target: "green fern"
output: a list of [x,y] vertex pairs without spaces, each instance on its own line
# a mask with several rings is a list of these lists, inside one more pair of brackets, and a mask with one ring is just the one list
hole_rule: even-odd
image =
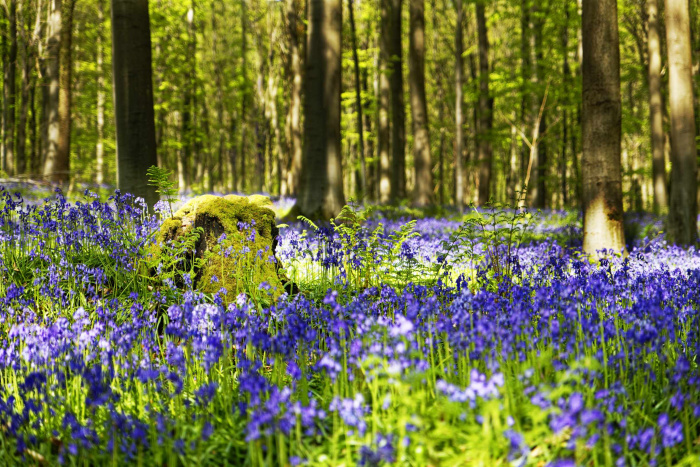
[[169,207],[170,217],[173,217],[172,203],[178,199],[174,197],[178,192],[174,182],[170,181],[171,172],[165,169],[155,166],[151,166],[147,171],[149,181],[149,185],[156,187],[156,192],[165,197]]

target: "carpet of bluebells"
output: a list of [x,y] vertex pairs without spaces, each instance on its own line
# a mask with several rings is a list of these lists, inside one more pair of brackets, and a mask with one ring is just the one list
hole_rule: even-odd
[[[341,225],[312,227],[298,222],[282,229],[278,257],[302,292],[266,307],[242,292],[230,306],[222,307],[222,291],[214,296],[199,294],[186,279],[181,287],[143,275],[138,262],[159,224],[156,216],[147,216],[140,201],[117,192],[105,204],[88,191],[80,201],[68,202],[59,192],[44,201],[29,202],[5,189],[0,190],[0,464],[137,465],[482,465],[623,466],[700,464],[700,333],[700,252],[668,246],[661,235],[633,240],[627,257],[614,255],[595,263],[580,255],[580,218],[560,212],[546,212],[534,222],[531,236],[517,249],[497,257],[481,254],[489,249],[477,243],[468,265],[459,263],[441,275],[442,264],[466,260],[448,245],[463,221],[458,214],[410,222],[399,214],[371,216],[364,227],[348,233]],[[659,232],[658,219],[641,214],[628,219],[632,232]],[[493,276],[494,260],[510,263],[509,274]]]

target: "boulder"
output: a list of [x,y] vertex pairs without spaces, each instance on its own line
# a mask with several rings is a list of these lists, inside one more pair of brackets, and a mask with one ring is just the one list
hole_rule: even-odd
[[161,225],[152,253],[155,265],[163,254],[163,248],[176,244],[190,233],[201,228],[200,234],[188,246],[178,267],[187,271],[194,263],[196,272],[193,282],[194,289],[208,293],[217,293],[223,287],[228,292],[222,297],[225,304],[233,302],[239,293],[244,292],[260,303],[268,303],[279,297],[283,293],[288,282],[275,255],[277,244],[278,229],[275,222],[275,214],[270,208],[272,204],[269,198],[259,195],[248,197],[232,195],[223,196],[203,195],[190,200]]

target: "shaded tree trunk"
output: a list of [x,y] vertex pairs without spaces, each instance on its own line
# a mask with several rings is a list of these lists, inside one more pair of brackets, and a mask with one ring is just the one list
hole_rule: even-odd
[[391,188],[391,200],[395,203],[406,197],[405,148],[405,112],[403,82],[402,51],[402,8],[403,0],[391,0],[390,13],[390,49],[391,71],[390,75],[391,89],[391,112],[392,116],[391,137],[392,161]]
[[4,76],[3,135],[3,154],[1,167],[10,175],[14,174],[15,170],[15,141],[16,91],[16,68],[18,48],[17,33],[17,1],[11,0],[9,4],[5,3],[8,25],[9,45],[7,59]]
[[304,103],[304,132],[305,138],[300,193],[297,203],[297,211],[308,217],[327,219],[337,215],[345,203],[343,184],[340,124],[341,114],[341,53],[342,5],[340,0],[309,0],[308,7],[307,52]]
[[669,91],[671,154],[672,165],[667,233],[670,241],[682,245],[691,245],[697,241],[697,152],[695,140],[696,135],[693,94],[692,62],[688,2],[684,0],[666,0],[666,32],[669,68]]
[[482,205],[488,202],[491,196],[490,189],[492,174],[492,150],[489,138],[492,125],[492,102],[489,92],[489,66],[488,57],[489,49],[488,34],[485,15],[485,6],[483,1],[478,1],[476,5],[477,26],[478,30],[479,64],[479,112],[478,139],[478,155],[480,167],[479,176],[478,204]]
[[151,45],[148,0],[112,0],[112,54],[114,99],[117,151],[117,182],[121,190],[144,198],[150,207],[159,199],[153,187],[149,186],[146,172],[149,167],[157,164],[153,102]]
[[391,58],[390,46],[391,38],[391,19],[389,9],[388,0],[381,0],[380,63],[378,74],[378,92],[379,96],[378,125],[379,179],[379,202],[385,204],[391,201],[391,175],[390,134],[389,105],[391,92],[387,73],[390,68]]
[[56,172],[59,168],[58,156],[59,124],[59,95],[60,83],[59,79],[60,65],[60,56],[62,0],[51,0],[47,25],[47,33],[48,37],[46,49],[45,77],[46,81],[46,89],[43,101],[44,108],[43,117],[45,121],[45,143],[43,148],[44,176],[52,180],[56,179]]
[[583,176],[584,234],[583,251],[588,254],[595,254],[602,249],[618,251],[625,249],[621,178],[621,111],[619,43],[616,0],[584,1],[582,26],[583,44],[582,121],[583,151],[582,166]]
[[409,76],[414,143],[414,154],[415,184],[413,196],[413,204],[419,206],[424,206],[432,203],[433,186],[431,157],[425,84],[425,0],[409,0],[410,7]]
[[661,70],[662,66],[661,51],[661,42],[659,33],[658,0],[647,0],[648,30],[647,44],[648,48],[648,74],[650,121],[652,144],[652,169],[654,193],[653,207],[656,213],[664,212],[668,209],[665,159],[665,138],[663,124],[663,100],[661,86]]
[[361,94],[361,87],[359,61],[358,56],[357,49],[356,30],[354,16],[354,5],[353,0],[348,0],[348,6],[351,29],[351,38],[354,68],[354,78],[357,119],[356,123],[358,135],[358,150],[360,158],[361,171],[360,172],[360,199],[366,197],[367,176],[367,172],[365,156],[363,122],[363,108]]
[[455,128],[454,155],[454,161],[455,183],[454,189],[455,195],[455,203],[460,210],[464,204],[464,178],[462,162],[464,137],[463,132],[464,119],[463,114],[464,97],[463,96],[463,37],[463,24],[464,16],[462,0],[456,0],[455,6],[456,6],[457,19],[455,35]]
[[103,35],[104,15],[104,0],[97,0],[98,21],[97,42],[97,55],[96,59],[97,73],[97,103],[96,128],[97,132],[96,153],[96,175],[95,180],[98,185],[103,185],[105,178],[104,143],[105,109],[105,104],[104,59],[104,39]]
[[58,114],[59,124],[59,134],[56,158],[52,180],[64,183],[68,182],[70,175],[70,154],[72,118],[71,114],[72,106],[72,70],[73,66],[72,51],[73,25],[73,14],[76,0],[63,0],[60,49],[59,106]]
[[303,86],[302,79],[302,64],[299,38],[296,0],[287,0],[287,13],[289,41],[290,41],[289,48],[291,71],[291,80],[290,113],[290,139],[289,144],[291,155],[287,178],[288,194],[296,194],[298,190],[301,167],[303,146],[302,145],[301,121],[302,93]]

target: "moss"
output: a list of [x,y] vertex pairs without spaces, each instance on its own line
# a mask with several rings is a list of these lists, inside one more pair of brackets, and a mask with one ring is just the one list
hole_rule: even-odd
[[[205,234],[198,240],[195,250],[196,256],[206,261],[195,277],[195,288],[206,293],[217,293],[222,286],[229,292],[224,298],[225,305],[232,302],[240,292],[244,292],[261,302],[268,302],[280,296],[284,290],[282,282],[278,275],[278,267],[274,260],[274,252],[278,231],[275,225],[275,213],[267,207],[269,199],[259,195],[253,199],[234,195],[223,197],[205,195],[191,200],[176,212],[174,217],[165,221],[159,231],[152,253],[156,264],[161,255],[161,244],[165,241],[175,239],[194,228],[201,227]],[[239,231],[239,223],[252,225],[254,220],[255,238],[247,231]],[[267,291],[260,287],[264,281],[271,287]],[[222,233],[226,233],[226,239],[219,242]],[[217,281],[212,281],[215,276]]]

